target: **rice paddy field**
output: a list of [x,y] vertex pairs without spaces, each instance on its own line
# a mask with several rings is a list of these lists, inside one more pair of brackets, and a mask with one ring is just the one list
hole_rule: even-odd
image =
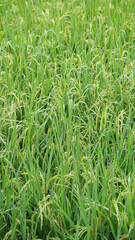
[[135,235],[135,102],[135,1],[131,0],[29,0],[0,0],[0,240],[116,240],[120,239],[135,240]]

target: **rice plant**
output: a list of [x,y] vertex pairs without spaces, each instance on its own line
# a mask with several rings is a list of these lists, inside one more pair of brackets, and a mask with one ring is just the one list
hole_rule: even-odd
[[0,240],[116,240],[134,240],[135,231],[135,100],[135,1],[131,0],[49,0],[0,0]]

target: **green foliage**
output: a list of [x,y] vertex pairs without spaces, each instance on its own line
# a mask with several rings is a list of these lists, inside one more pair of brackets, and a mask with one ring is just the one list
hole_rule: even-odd
[[135,150],[134,143],[135,127],[134,122],[135,104],[134,100],[135,84],[135,34],[134,30],[135,14],[135,2],[131,0],[124,1],[106,0],[53,0],[49,1],[37,0],[0,0],[0,239],[11,239],[34,240],[38,239],[59,240],[122,239],[135,239]]

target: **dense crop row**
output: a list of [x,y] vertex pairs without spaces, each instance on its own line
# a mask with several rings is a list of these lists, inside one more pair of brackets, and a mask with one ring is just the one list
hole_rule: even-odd
[[49,0],[0,0],[0,240],[12,239],[33,240],[39,239],[58,240],[88,240],[135,239],[135,175],[134,142],[135,127],[134,123],[135,109],[134,95],[135,91],[135,33],[134,29],[135,17],[135,1],[129,0],[125,1],[119,0]]

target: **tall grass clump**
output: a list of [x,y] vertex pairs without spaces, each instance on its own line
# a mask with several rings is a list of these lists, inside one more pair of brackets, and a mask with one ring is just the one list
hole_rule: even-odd
[[34,240],[38,239],[47,240],[112,240],[135,239],[135,109],[135,1],[131,0],[73,0],[0,0],[0,240]]

